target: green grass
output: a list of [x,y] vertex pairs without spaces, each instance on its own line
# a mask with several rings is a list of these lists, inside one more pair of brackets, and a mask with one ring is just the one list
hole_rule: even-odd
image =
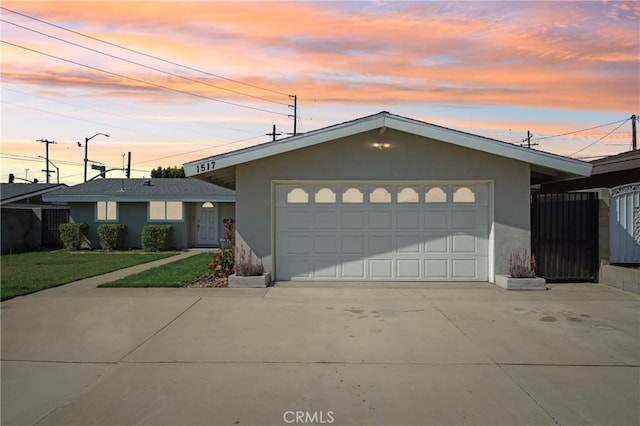
[[212,259],[211,253],[202,253],[190,257],[144,271],[119,280],[101,285],[98,287],[181,287],[209,274],[207,265]]
[[0,257],[0,269],[1,273],[0,294],[1,300],[4,300],[64,284],[81,279],[164,258],[177,254],[177,252],[151,253],[137,252],[75,252],[57,251],[55,252],[40,252],[6,255]]

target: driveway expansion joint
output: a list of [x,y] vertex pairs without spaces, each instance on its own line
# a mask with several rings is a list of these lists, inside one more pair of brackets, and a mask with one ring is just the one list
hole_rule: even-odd
[[138,345],[128,352],[118,360],[118,363],[122,362],[124,359],[133,353],[141,347],[172,324],[188,311],[191,309],[202,300],[202,296],[176,316],[155,332]]

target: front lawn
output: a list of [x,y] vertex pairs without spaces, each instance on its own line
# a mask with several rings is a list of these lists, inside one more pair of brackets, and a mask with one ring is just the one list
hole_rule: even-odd
[[1,282],[0,287],[1,300],[4,300],[64,284],[74,281],[110,272],[135,265],[153,261],[175,255],[177,252],[152,253],[138,252],[75,252],[58,251],[54,252],[40,252],[6,255],[0,257]]
[[209,274],[208,264],[212,259],[211,253],[201,253],[196,255],[138,273],[121,279],[116,281],[100,285],[99,287],[183,287]]

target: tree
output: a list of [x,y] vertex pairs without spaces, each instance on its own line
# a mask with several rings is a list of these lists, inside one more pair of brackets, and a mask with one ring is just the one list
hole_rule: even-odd
[[177,166],[172,167],[162,168],[162,166],[158,166],[157,168],[151,170],[151,178],[185,178],[186,176],[183,167],[175,167]]

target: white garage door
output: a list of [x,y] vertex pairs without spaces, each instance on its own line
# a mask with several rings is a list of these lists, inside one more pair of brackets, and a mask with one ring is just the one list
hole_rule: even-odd
[[412,183],[359,182],[321,183],[297,182],[276,185],[276,218],[275,222],[276,280],[392,280],[403,281],[488,280],[489,196],[488,183]]

